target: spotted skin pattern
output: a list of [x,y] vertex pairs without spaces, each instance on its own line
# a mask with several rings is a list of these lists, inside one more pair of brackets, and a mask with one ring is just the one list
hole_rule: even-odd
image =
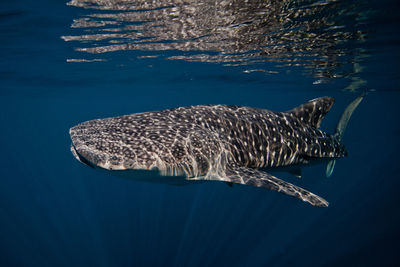
[[346,155],[346,150],[335,137],[318,129],[321,121],[333,104],[334,98],[323,97],[311,101],[287,112],[277,112],[249,107],[218,105],[205,105],[175,108],[161,111],[141,113],[111,118],[93,120],[82,123],[70,129],[70,134],[72,141],[71,150],[77,159],[91,166],[111,170],[156,170],[163,176],[180,176],[187,181],[204,180],[216,180],[262,187],[291,195],[317,206],[328,207],[328,202],[319,196],[277,178],[261,170],[267,168],[309,163],[313,159],[342,157]]

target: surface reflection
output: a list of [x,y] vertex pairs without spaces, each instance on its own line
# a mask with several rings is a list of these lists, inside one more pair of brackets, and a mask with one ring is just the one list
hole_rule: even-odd
[[[356,5],[332,0],[323,1],[257,0],[252,1],[234,0],[195,1],[185,0],[156,0],[152,1],[110,0],[71,0],[68,5],[86,9],[91,12],[74,20],[71,27],[81,29],[78,35],[62,36],[65,41],[81,42],[76,50],[93,54],[129,50],[144,51],[141,58],[156,57],[152,51],[157,51],[165,59],[221,63],[229,66],[248,65],[247,72],[260,71],[274,74],[284,67],[301,67],[315,77],[324,78],[340,77],[349,74],[342,70],[337,70],[342,64],[354,64],[355,52],[345,47],[348,42],[362,42],[366,35],[358,29],[366,20],[368,14],[358,11]],[[171,51],[167,57],[162,51]],[[351,73],[354,66],[346,69]],[[351,54],[351,60],[345,57]],[[79,60],[70,59],[71,63]]]

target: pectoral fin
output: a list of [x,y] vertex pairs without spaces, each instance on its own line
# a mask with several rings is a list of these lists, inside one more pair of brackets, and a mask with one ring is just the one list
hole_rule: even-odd
[[215,180],[219,180],[227,182],[236,183],[266,188],[272,190],[284,193],[288,195],[293,196],[304,201],[309,203],[314,206],[322,207],[326,207],[330,204],[326,200],[306,190],[294,185],[277,178],[265,172],[257,170],[244,167],[235,166],[231,166],[226,169],[226,175],[222,177],[215,178]]

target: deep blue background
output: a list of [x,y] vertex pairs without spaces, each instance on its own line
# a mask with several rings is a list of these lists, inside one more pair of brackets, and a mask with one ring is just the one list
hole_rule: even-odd
[[396,265],[400,239],[399,192],[399,151],[400,147],[399,100],[399,23],[394,4],[389,1],[369,4],[378,12],[370,20],[369,39],[365,45],[370,56],[364,60],[364,71],[358,75],[367,81],[366,88],[374,89],[354,113],[344,137],[350,156],[338,161],[333,177],[324,178],[324,166],[307,167],[301,180],[286,174],[278,175],[326,198],[331,203],[329,208],[316,208],[281,194],[252,187],[238,186],[231,188],[222,183],[213,182],[181,187],[133,182],[95,171],[78,163],[69,152],[70,141],[68,131],[70,127],[85,120],[186,105],[219,103],[245,105],[284,111],[315,97],[329,95],[336,98],[336,104],[323,122],[322,128],[331,132],[346,105],[358,94],[343,91],[350,81],[340,78],[323,84],[312,84],[317,79],[304,75],[296,68],[270,75],[258,72],[244,74],[241,69],[212,64],[154,59],[137,60],[140,51],[114,53],[112,61],[88,63],[67,63],[65,59],[77,57],[72,44],[64,42],[59,36],[72,33],[70,23],[82,10],[66,6],[64,1],[4,1],[0,11],[0,212],[0,266],[222,266],[269,266],[358,265],[363,266]]

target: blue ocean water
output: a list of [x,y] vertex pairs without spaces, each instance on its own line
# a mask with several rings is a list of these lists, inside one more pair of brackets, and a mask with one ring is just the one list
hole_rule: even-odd
[[[69,1],[3,1],[0,11],[0,141],[0,266],[357,266],[397,266],[400,235],[398,206],[400,129],[398,108],[400,75],[398,70],[400,26],[395,1],[203,1],[199,3],[180,1],[125,1],[77,0]],[[98,172],[77,162],[70,152],[69,128],[85,120],[199,104],[234,104],[284,111],[317,97],[327,95],[336,97],[336,103],[322,123],[322,129],[332,133],[341,113],[349,102],[366,90],[370,93],[353,114],[343,140],[349,152],[348,158],[338,160],[333,176],[326,179],[323,165],[305,167],[301,180],[283,172],[277,176],[305,188],[327,199],[330,203],[329,208],[317,208],[282,194],[257,188],[212,182],[178,187],[169,185],[140,183]]]

